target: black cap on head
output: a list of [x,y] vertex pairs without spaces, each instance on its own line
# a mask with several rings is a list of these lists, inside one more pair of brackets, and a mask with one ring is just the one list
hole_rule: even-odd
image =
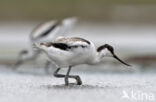
[[115,56],[114,49],[111,45],[107,44],[104,45],[100,46],[97,50],[97,52],[99,52],[106,48],[110,51],[115,59],[124,64],[128,66],[132,66],[128,64],[123,61],[116,55]]
[[97,48],[97,52],[99,52],[106,48],[112,53],[114,53],[114,50],[112,46],[108,44],[105,44]]

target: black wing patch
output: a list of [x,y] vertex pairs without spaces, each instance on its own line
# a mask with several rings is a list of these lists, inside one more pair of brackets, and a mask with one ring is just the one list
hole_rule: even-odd
[[70,48],[69,47],[67,44],[61,43],[53,43],[52,46],[55,46],[53,47],[58,48],[62,50],[66,50]]
[[55,24],[50,27],[50,29],[49,29],[40,35],[40,37],[42,37],[46,36],[53,30],[61,23],[57,22]]
[[90,45],[90,42],[88,40],[78,37],[73,37],[73,39],[75,39],[85,42]]
[[79,47],[86,48],[88,46],[80,45],[73,45],[71,46],[64,43],[53,43],[52,46],[54,46],[54,47],[59,49],[68,51],[69,49],[78,48]]
[[57,22],[48,29],[36,38],[37,39],[41,38],[48,35],[51,31],[53,31],[59,24],[60,26],[60,22]]

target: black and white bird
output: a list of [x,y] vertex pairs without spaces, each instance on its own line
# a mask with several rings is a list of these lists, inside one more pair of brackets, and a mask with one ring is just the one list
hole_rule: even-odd
[[[114,52],[114,50],[112,46],[108,44],[105,44],[97,48],[95,46],[92,42],[82,38],[76,37],[67,38],[63,37],[60,37],[55,40],[55,41],[43,43],[34,43],[34,48],[40,49],[42,51],[48,56],[51,61],[55,63],[58,67],[54,74],[55,77],[64,78],[65,78],[65,85],[69,85],[68,78],[72,78],[76,79],[77,83],[77,85],[81,85],[83,83],[78,75],[69,75],[71,68],[74,66],[82,64],[94,65],[99,63],[102,62],[105,57],[112,57],[116,59],[122,63],[128,66],[130,66],[130,65],[121,60]],[[58,71],[62,68],[68,68],[66,75],[58,74]]]
[[[68,33],[69,33],[69,32],[72,28],[76,22],[77,20],[77,18],[75,17],[70,17],[72,18],[67,18],[60,21],[54,20],[39,24],[35,29],[34,28],[30,35],[31,49],[29,50],[24,50],[20,52],[17,62],[14,64],[13,68],[18,68],[18,66],[25,62],[29,61],[34,60],[38,57],[41,52],[40,50],[35,50],[34,52],[33,47],[33,43],[46,42],[55,40],[58,36],[63,36]],[[48,67],[49,66],[51,62],[47,61],[46,63],[46,67]],[[46,70],[48,69],[46,68],[45,68]]]

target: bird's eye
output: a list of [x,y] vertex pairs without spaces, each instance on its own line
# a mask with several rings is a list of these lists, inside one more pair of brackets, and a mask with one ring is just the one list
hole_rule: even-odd
[[109,46],[108,48],[110,51],[114,51],[113,47]]
[[114,48],[111,46],[107,44],[107,48],[113,55],[114,52]]

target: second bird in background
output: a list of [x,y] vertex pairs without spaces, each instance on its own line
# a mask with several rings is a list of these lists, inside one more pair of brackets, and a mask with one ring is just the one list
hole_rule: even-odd
[[[34,43],[45,42],[52,41],[56,39],[57,37],[66,35],[72,28],[75,24],[77,20],[77,18],[75,17],[70,17],[72,18],[67,18],[60,21],[58,20],[54,20],[46,22],[40,24],[31,32],[29,37],[30,37],[31,46],[31,50],[22,50],[19,54],[17,61],[13,66],[14,69],[16,69],[21,65],[26,62],[35,60],[40,56],[38,55],[42,52],[39,50],[35,50],[34,52],[32,44]],[[48,74],[48,67],[51,63],[51,62],[47,60],[45,66],[45,70]]]

